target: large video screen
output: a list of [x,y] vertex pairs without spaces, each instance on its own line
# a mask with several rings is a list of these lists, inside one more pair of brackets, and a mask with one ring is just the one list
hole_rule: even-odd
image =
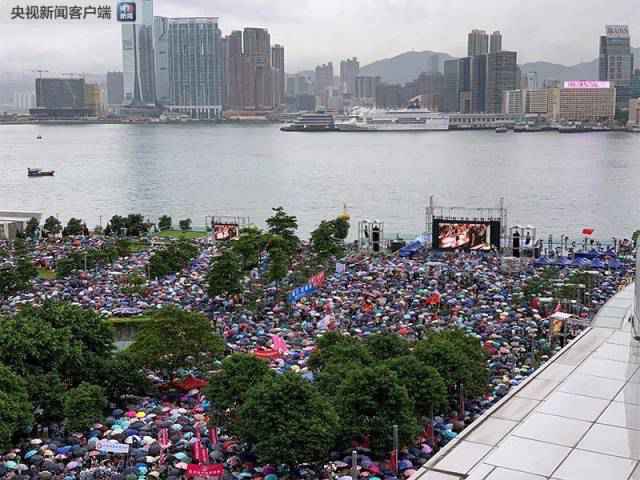
[[219,241],[223,241],[235,239],[239,237],[239,225],[235,224],[226,224],[216,223],[212,225],[214,240]]
[[446,249],[453,250],[457,249],[472,250],[489,250],[492,248],[499,248],[500,240],[500,222],[492,221],[483,222],[479,221],[434,220],[433,231],[433,247],[436,249]]

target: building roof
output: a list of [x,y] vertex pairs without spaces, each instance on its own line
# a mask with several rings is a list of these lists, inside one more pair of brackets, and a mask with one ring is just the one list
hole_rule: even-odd
[[591,326],[529,378],[467,428],[414,475],[411,480],[601,480],[640,480],[640,344],[633,339],[629,318],[633,304],[633,284],[616,295],[598,312]]

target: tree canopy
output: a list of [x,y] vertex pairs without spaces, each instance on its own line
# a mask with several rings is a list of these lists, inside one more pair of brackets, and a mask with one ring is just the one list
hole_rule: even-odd
[[287,247],[288,253],[293,253],[299,244],[299,240],[296,234],[298,226],[297,217],[289,215],[286,213],[283,207],[278,207],[271,210],[275,213],[271,217],[266,220],[269,233],[282,237]]
[[158,225],[158,227],[160,231],[170,230],[172,227],[172,219],[169,215],[164,215],[159,218]]
[[251,388],[267,378],[274,375],[268,364],[252,355],[237,353],[225,358],[222,363],[222,369],[209,377],[209,383],[205,392],[208,398],[213,401],[217,410],[221,411],[242,406]]
[[150,259],[149,268],[151,277],[160,278],[178,272],[187,266],[191,260],[198,255],[198,249],[193,243],[188,240],[181,240],[171,243],[165,247],[155,252]]
[[338,426],[338,419],[333,408],[318,392],[311,384],[295,373],[286,373],[278,376],[268,376],[250,390],[238,416],[238,429],[241,439],[255,446],[255,451],[260,462],[293,466],[303,463],[321,464],[328,460],[330,450],[334,444],[335,436]]
[[219,295],[233,295],[242,291],[242,283],[243,274],[241,266],[241,259],[239,255],[231,249],[226,248],[221,255],[215,257],[211,260],[210,269],[208,275],[208,293],[210,297],[215,297]]
[[24,431],[30,426],[33,420],[32,413],[32,405],[29,398],[25,382],[9,368],[7,366],[0,364],[0,449],[4,450],[13,446],[12,441],[15,436]]
[[55,216],[51,216],[46,219],[43,227],[43,231],[49,235],[55,235],[59,234],[62,230],[62,226],[59,220]]
[[63,230],[63,236],[73,236],[82,235],[84,231],[84,227],[81,219],[78,219],[73,217],[69,219],[66,227]]
[[344,447],[348,447],[354,438],[366,436],[373,452],[381,456],[385,455],[393,449],[393,424],[398,425],[398,435],[401,448],[408,445],[415,439],[419,429],[414,412],[414,406],[407,392],[395,373],[385,366],[377,366],[353,369],[342,384],[338,386],[335,403],[340,422],[341,441]]
[[173,307],[167,307],[156,312],[151,320],[147,321],[137,335],[135,341],[128,349],[132,359],[140,366],[159,372],[167,379],[172,380],[180,368],[197,369],[205,372],[211,369],[212,361],[223,353],[224,347],[223,340],[213,332],[211,325],[207,318],[199,313],[189,312]]
[[404,338],[397,334],[389,333],[380,333],[366,337],[365,344],[371,356],[378,360],[386,360],[407,355],[409,352],[409,344]]
[[435,367],[448,387],[455,387],[458,391],[462,385],[466,396],[473,397],[479,396],[486,392],[488,385],[488,371],[486,363],[486,354],[482,348],[479,340],[467,335],[462,330],[452,329],[430,334],[423,340],[417,343],[414,351],[417,358],[424,363]]
[[84,382],[79,385],[67,391],[65,395],[64,404],[65,423],[68,430],[72,432],[83,432],[102,418],[106,406],[105,393],[102,387]]

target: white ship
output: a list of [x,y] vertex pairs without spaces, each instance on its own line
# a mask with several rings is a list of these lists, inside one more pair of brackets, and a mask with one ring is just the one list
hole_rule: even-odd
[[420,108],[415,106],[410,106],[409,108],[403,109],[388,110],[355,108],[351,113],[349,119],[343,122],[336,122],[336,128],[342,132],[378,132],[392,132],[433,131],[448,130],[449,126],[449,117],[445,114],[433,112],[427,109]]

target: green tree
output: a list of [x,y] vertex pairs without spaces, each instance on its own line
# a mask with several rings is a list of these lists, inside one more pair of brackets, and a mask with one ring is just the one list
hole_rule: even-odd
[[108,400],[116,405],[125,406],[129,401],[129,396],[145,396],[153,393],[153,387],[150,381],[127,349],[110,357],[102,359],[97,370],[101,373],[97,382],[104,390]]
[[4,450],[16,446],[11,442],[17,435],[25,431],[31,424],[33,420],[32,413],[32,406],[29,400],[28,394],[25,382],[8,367],[0,364],[0,449]]
[[187,240],[179,240],[168,245],[162,249],[155,252],[151,258],[149,267],[151,276],[157,278],[175,273],[186,267],[192,259],[196,257],[198,253],[198,248],[191,242]]
[[211,261],[210,269],[208,275],[208,293],[210,297],[215,297],[221,295],[231,295],[242,292],[242,279],[243,277],[241,257],[231,249],[225,249],[221,255],[214,257]]
[[341,215],[334,220],[335,230],[335,237],[343,241],[347,238],[349,233],[350,225],[348,217]]
[[234,409],[242,406],[251,388],[274,374],[266,362],[248,354],[237,353],[225,358],[222,363],[222,369],[209,376],[209,383],[205,391],[208,398],[213,401],[217,410],[222,411],[229,409]]
[[266,221],[269,233],[282,237],[286,244],[289,253],[293,253],[298,248],[299,240],[295,233],[298,227],[297,217],[288,215],[285,211],[283,207],[278,207],[271,210],[275,213],[270,217]]
[[629,112],[628,110],[616,109],[615,113],[615,117],[614,117],[617,122],[622,125],[626,125],[628,123],[629,119]]
[[416,357],[422,362],[436,369],[449,388],[454,388],[459,395],[464,388],[464,394],[469,397],[477,397],[486,392],[488,380],[488,371],[486,361],[486,355],[478,339],[468,336],[462,330],[453,329],[430,334],[423,340],[417,343],[414,350]]
[[65,395],[64,406],[65,424],[69,432],[83,432],[101,419],[107,404],[104,389],[99,386],[84,382],[79,385],[67,391]]
[[36,236],[37,232],[39,229],[39,222],[37,218],[33,217],[28,221],[28,222],[25,228],[25,235],[29,238],[34,239]]
[[365,344],[372,357],[378,360],[386,360],[407,355],[409,352],[409,344],[404,338],[397,334],[389,333],[380,333],[366,337]]
[[351,337],[335,332],[330,332],[318,338],[316,342],[316,348],[311,355],[308,361],[308,365],[313,371],[318,372],[331,363],[340,364],[350,364],[355,363],[364,366],[370,365],[373,361],[373,358],[363,342],[355,338]]
[[392,358],[387,363],[388,367],[396,373],[402,385],[406,388],[410,398],[414,402],[415,413],[418,418],[441,412],[447,405],[448,395],[447,388],[442,378],[436,369],[423,363],[413,355],[407,355],[405,356]]
[[132,242],[126,239],[117,239],[115,243],[115,248],[118,257],[122,258],[130,256],[132,247]]
[[90,373],[96,358],[110,356],[113,349],[113,331],[96,312],[69,304],[48,302],[41,307],[26,306],[14,316],[1,319],[0,326],[0,362],[5,364],[21,375],[36,375],[57,372],[66,384],[76,384],[83,379],[82,375]]
[[83,220],[72,217],[68,222],[67,226],[64,228],[63,233],[64,236],[74,236],[81,235],[84,229],[82,221]]
[[[205,372],[211,369],[213,359],[220,356],[223,352],[224,348],[223,340],[213,332],[209,320],[199,313],[189,312],[173,307],[168,307],[156,312],[151,320],[147,321],[137,335],[135,341],[128,349],[132,359],[140,366],[158,372],[168,379],[173,379],[180,368],[195,368]],[[170,338],[166,337],[170,331]]]
[[35,374],[26,376],[25,379],[28,391],[33,407],[37,421],[44,424],[52,421],[56,422],[64,419],[64,402],[66,387],[58,373],[53,371],[43,374]]
[[191,226],[192,222],[190,218],[188,218],[179,221],[179,226],[182,232],[183,231],[187,231],[191,230]]
[[59,220],[55,216],[51,216],[46,219],[43,227],[43,231],[48,235],[58,235],[62,230],[62,226]]
[[112,235],[119,236],[124,234],[124,231],[127,227],[127,220],[123,217],[118,215],[114,215],[110,220],[107,225],[104,231],[105,235],[111,236]]
[[172,227],[172,219],[169,215],[164,215],[159,218],[158,225],[158,227],[160,231],[170,230]]
[[311,235],[312,249],[322,260],[332,256],[342,256],[344,253],[343,241],[336,236],[336,226],[335,221],[325,221],[323,220],[317,228],[313,231]]
[[276,248],[269,249],[269,265],[266,277],[268,282],[276,282],[276,285],[287,276],[289,267],[289,257],[287,253],[284,249]]
[[640,230],[637,230],[633,232],[632,239],[634,245],[634,249],[636,247],[638,242],[638,238],[640,238]]
[[407,392],[395,373],[385,366],[374,366],[374,367],[354,369],[338,388],[335,398],[336,410],[340,419],[340,430],[343,448],[349,446],[352,439],[364,436],[368,437],[372,451],[377,455],[383,456],[393,449],[393,424],[398,425],[398,435],[401,448],[411,444],[420,430],[414,414],[414,406]]
[[278,376],[270,376],[250,390],[238,416],[238,431],[242,440],[254,446],[260,463],[284,464],[292,468],[302,463],[318,465],[326,462],[335,439],[335,433],[338,427],[338,419],[332,407],[311,384],[298,375],[290,373]]
[[232,244],[233,250],[240,255],[242,262],[243,270],[248,271],[258,266],[261,251],[266,247],[266,238],[262,231],[255,227],[248,227],[241,230],[238,240]]

